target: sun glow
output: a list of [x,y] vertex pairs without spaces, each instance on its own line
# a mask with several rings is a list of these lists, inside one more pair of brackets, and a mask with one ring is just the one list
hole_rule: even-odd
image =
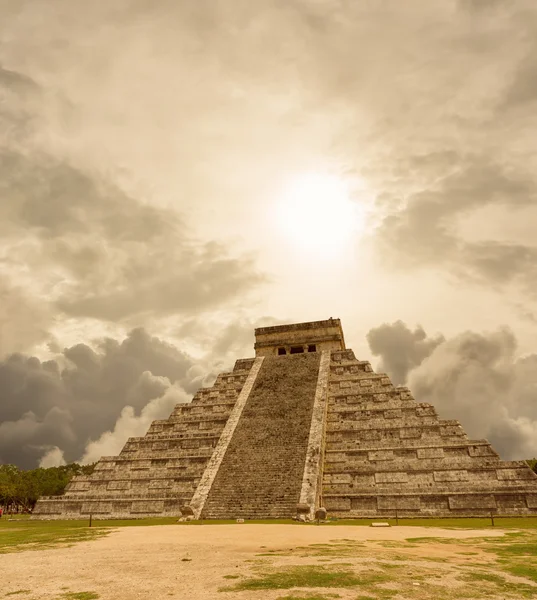
[[350,192],[345,181],[333,175],[309,173],[292,178],[284,187],[278,212],[279,225],[296,244],[309,250],[317,250],[322,253],[331,254],[340,251],[349,240],[363,228],[363,217],[356,204],[350,200]]

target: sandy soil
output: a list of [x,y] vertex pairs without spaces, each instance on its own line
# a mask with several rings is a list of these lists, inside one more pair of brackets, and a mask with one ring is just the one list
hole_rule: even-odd
[[[273,550],[280,550],[343,539],[357,541],[372,540],[371,545],[377,556],[383,552],[377,541],[397,541],[412,537],[465,538],[503,536],[502,530],[451,530],[411,527],[375,528],[351,526],[324,527],[281,525],[239,525],[226,525],[131,527],[114,530],[108,537],[66,548],[32,551],[2,555],[1,562],[0,597],[20,589],[31,590],[30,594],[18,594],[13,598],[53,599],[67,592],[93,591],[99,594],[102,600],[124,600],[173,598],[203,600],[243,598],[276,598],[283,595],[281,591],[235,592],[218,593],[218,587],[232,583],[223,576],[247,573],[251,563],[244,562],[259,559],[258,554]],[[453,552],[456,548],[439,544],[431,544],[429,551],[438,553]],[[283,556],[279,562],[284,563],[287,559]],[[306,559],[309,564],[313,563],[312,559]]]

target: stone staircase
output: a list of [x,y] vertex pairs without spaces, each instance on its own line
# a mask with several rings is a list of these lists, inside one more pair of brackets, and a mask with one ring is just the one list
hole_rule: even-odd
[[320,353],[312,353],[278,357],[265,357],[264,361],[210,491],[201,515],[204,519],[233,518],[257,519],[264,518],[289,518],[295,516],[300,494],[320,362]]

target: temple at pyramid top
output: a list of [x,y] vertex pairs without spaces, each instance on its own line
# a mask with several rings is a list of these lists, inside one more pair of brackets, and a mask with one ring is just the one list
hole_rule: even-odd
[[309,520],[320,514],[336,518],[430,517],[537,514],[537,477],[524,461],[502,461],[486,439],[470,439],[458,421],[443,419],[426,397],[415,400],[407,387],[394,386],[387,374],[375,372],[369,362],[357,359],[351,349],[346,348],[339,318],[321,321],[264,327],[255,330],[255,357],[237,359],[233,370],[219,374],[213,386],[199,389],[190,403],[177,404],[169,418],[154,421],[144,436],[129,438],[118,456],[102,456],[91,475],[79,475],[70,482],[63,496],[40,498],[34,512],[35,518],[137,518],[153,516],[175,516],[187,519],[257,519],[294,517]]
[[337,350],[344,350],[345,346],[343,330],[339,319],[331,318],[327,320],[265,327],[255,329],[255,346],[256,356],[282,355]]

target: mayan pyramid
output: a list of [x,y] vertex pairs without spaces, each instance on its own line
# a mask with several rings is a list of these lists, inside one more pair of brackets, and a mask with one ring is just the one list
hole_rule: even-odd
[[458,421],[440,419],[431,404],[416,402],[406,387],[394,387],[387,375],[374,373],[369,362],[356,360],[353,351],[346,349],[339,319],[255,329],[255,358],[238,360],[231,372],[220,374],[212,387],[199,389],[190,404],[179,404],[168,419],[153,422],[145,437],[130,438],[119,455],[101,458],[92,475],[74,477],[63,496],[40,498],[34,512],[38,518],[125,518],[169,516],[210,519],[302,518],[313,519],[318,508],[325,507],[329,517],[460,516],[537,514],[537,477],[523,461],[502,461],[486,440],[469,440]]

